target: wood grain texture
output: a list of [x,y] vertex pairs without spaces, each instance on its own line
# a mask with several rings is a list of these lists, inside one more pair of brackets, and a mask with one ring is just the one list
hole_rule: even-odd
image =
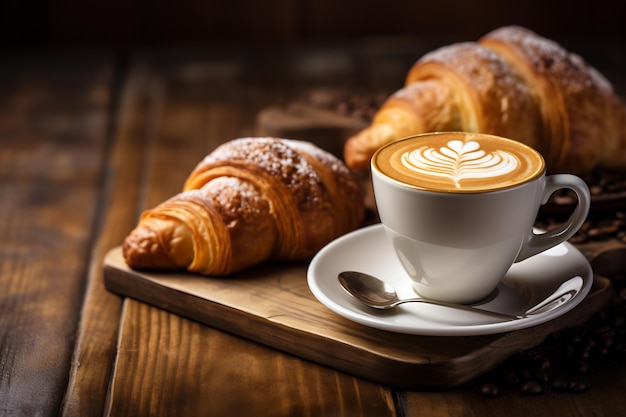
[[157,103],[154,90],[147,86],[143,74],[138,70],[133,72],[126,78],[123,93],[118,99],[118,114],[112,114],[111,131],[114,141],[110,145],[100,201],[101,219],[95,232],[98,238],[93,245],[87,278],[87,285],[70,374],[69,382],[63,406],[62,416],[100,416],[104,411],[107,392],[115,354],[119,320],[122,304],[121,298],[107,291],[104,287],[102,279],[102,261],[107,251],[118,243],[133,225],[136,214],[134,202],[139,198],[139,185],[151,139],[147,121],[154,117]]
[[125,302],[124,312],[108,417],[138,415],[146,416],[202,415],[323,416],[396,416],[393,401],[388,389],[262,346],[130,299]]
[[25,57],[15,59],[0,69],[0,217],[0,414],[15,416],[28,415],[53,416],[58,414],[65,390],[83,293],[93,227],[97,217],[99,188],[104,161],[105,138],[112,66],[110,60],[71,57],[61,60],[39,57],[36,67]]

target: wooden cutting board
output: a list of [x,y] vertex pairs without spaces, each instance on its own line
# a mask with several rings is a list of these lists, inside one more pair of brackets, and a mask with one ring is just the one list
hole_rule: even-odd
[[124,296],[128,296],[202,323],[336,369],[383,384],[408,389],[443,388],[462,384],[494,368],[512,354],[539,344],[552,332],[582,323],[607,303],[611,292],[610,280],[599,276],[594,276],[594,284],[589,295],[579,306],[555,320],[531,328],[495,335],[456,337],[413,336],[373,329],[350,321],[332,312],[316,300],[310,291],[306,279],[306,265],[263,265],[229,278],[211,278],[188,273],[139,272],[129,268],[123,258],[120,246],[108,252],[104,262],[104,282],[109,290]]

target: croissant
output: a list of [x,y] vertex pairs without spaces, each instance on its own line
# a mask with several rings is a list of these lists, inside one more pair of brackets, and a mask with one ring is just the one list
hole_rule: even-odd
[[346,166],[339,159],[308,142],[273,138],[240,138],[221,145],[199,163],[186,180],[183,191],[153,208],[143,212],[136,227],[126,238],[123,245],[123,254],[128,265],[133,268],[162,269],[184,269],[202,274],[221,276],[231,274],[267,260],[293,261],[306,260],[331,240],[359,226],[364,216],[364,205],[358,184]]
[[344,149],[344,158],[348,166],[356,171],[368,169],[371,155],[382,145],[410,135],[435,131],[465,131],[489,133],[512,138],[535,148],[544,155],[549,172],[587,173],[598,165],[615,168],[624,167],[626,163],[626,110],[610,84],[597,70],[590,66],[579,56],[568,52],[556,43],[520,26],[509,26],[492,31],[476,42],[465,42],[449,45],[424,55],[409,70],[404,87],[391,95],[378,111],[369,126],[347,140]]

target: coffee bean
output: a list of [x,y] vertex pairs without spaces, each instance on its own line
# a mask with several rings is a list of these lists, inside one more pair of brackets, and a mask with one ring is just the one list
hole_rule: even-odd
[[588,373],[589,369],[589,364],[588,362],[583,360],[579,360],[577,364],[577,369],[578,373],[583,374],[584,374]]
[[541,352],[535,349],[532,349],[526,352],[526,356],[531,360],[533,361],[537,361],[537,362],[543,359],[543,356]]
[[555,195],[553,198],[553,202],[558,205],[567,206],[575,203],[576,199],[574,197],[567,195]]
[[528,380],[522,384],[521,389],[522,393],[529,395],[537,395],[542,393],[543,391],[542,385],[538,382],[534,380]]
[[507,370],[502,374],[502,379],[506,384],[510,385],[514,385],[518,384],[520,379],[517,373],[511,370]]
[[589,187],[590,194],[595,196],[600,195],[604,192],[603,187],[597,184]]
[[570,392],[580,393],[588,390],[589,388],[589,384],[584,381],[580,380],[574,380],[569,383],[568,388]]
[[481,385],[480,390],[481,394],[488,397],[496,397],[500,395],[500,392],[498,388],[495,384],[486,382]]
[[600,336],[605,337],[609,337],[614,335],[615,333],[615,329],[609,325],[605,325],[598,327],[595,329],[595,333]]
[[601,238],[602,239],[607,239],[617,234],[619,230],[619,225],[608,225],[597,227],[591,228],[587,233],[588,236],[595,239]]

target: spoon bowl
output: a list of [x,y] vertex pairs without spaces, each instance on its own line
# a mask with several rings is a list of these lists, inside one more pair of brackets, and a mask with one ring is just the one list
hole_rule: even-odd
[[574,277],[563,283],[560,287],[544,300],[533,307],[518,315],[508,314],[482,309],[471,305],[459,304],[421,298],[414,298],[400,299],[392,286],[386,282],[371,275],[355,271],[344,271],[337,276],[342,287],[353,297],[369,307],[384,310],[393,308],[403,303],[414,302],[428,303],[458,310],[484,314],[504,320],[513,320],[525,318],[529,316],[547,312],[553,310],[571,299],[577,292],[575,285],[576,279],[583,280],[579,277]]

